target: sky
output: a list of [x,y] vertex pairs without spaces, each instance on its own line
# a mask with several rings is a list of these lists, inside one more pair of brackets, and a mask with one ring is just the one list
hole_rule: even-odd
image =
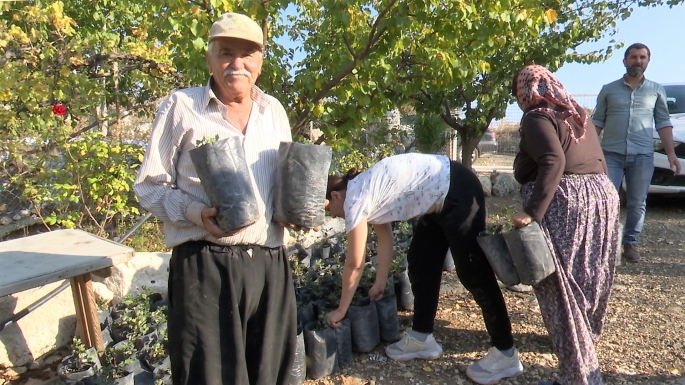
[[598,94],[602,86],[621,77],[626,72],[622,62],[625,49],[632,43],[639,42],[647,45],[651,52],[651,59],[645,74],[648,79],[664,84],[668,83],[685,82],[685,4],[681,4],[672,8],[665,6],[650,8],[640,8],[636,7],[630,17],[617,23],[618,32],[614,36],[603,39],[596,43],[586,43],[578,47],[578,52],[588,52],[592,50],[606,47],[611,39],[626,42],[621,50],[615,51],[607,61],[588,65],[573,63],[566,64],[556,72],[556,76],[571,94]]

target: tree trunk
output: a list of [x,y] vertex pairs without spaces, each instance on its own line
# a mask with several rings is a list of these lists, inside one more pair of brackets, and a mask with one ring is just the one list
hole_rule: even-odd
[[467,135],[463,136],[461,142],[461,158],[460,160],[466,167],[471,168],[472,166],[472,156],[473,152],[477,146],[480,138],[479,137],[475,138],[471,137],[470,131]]

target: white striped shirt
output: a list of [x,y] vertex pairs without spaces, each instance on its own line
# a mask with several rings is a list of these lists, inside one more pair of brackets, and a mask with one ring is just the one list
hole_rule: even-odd
[[[161,105],[156,116],[147,150],[133,187],[142,207],[156,215],[164,224],[163,229],[166,245],[172,247],[193,240],[204,240],[223,245],[254,245],[266,247],[278,247],[285,244],[287,233],[283,227],[272,221],[279,146],[281,141],[291,142],[291,130],[285,110],[278,100],[267,95],[254,85],[251,91],[253,104],[245,135],[227,120],[227,108],[215,95],[208,82],[206,86],[185,89],[174,92]],[[216,239],[204,229],[200,211],[211,204],[202,187],[188,152],[196,147],[196,141],[206,138],[213,138],[217,136],[221,139],[236,136],[242,138],[245,155],[258,204],[259,220],[233,236]]]

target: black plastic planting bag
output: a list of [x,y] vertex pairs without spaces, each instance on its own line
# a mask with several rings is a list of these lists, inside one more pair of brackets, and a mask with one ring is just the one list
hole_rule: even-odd
[[489,263],[498,279],[507,286],[513,286],[520,283],[520,279],[516,269],[506,242],[502,233],[498,233],[491,235],[482,235],[477,237],[477,241],[487,258]]
[[274,215],[273,217],[276,222],[287,223],[307,228],[314,228],[320,226],[324,223],[325,215],[324,207],[328,174],[332,156],[332,149],[326,146],[288,142],[281,142],[279,149],[278,174],[278,183],[276,187]]
[[397,313],[397,300],[394,294],[385,293],[381,299],[375,303],[378,318],[380,335],[381,340],[388,342],[393,342],[400,339],[399,333],[399,321]]
[[393,276],[394,286],[394,290],[397,300],[397,305],[398,309],[403,310],[412,310],[414,305],[414,298],[407,270],[405,270],[399,273],[398,273]]
[[514,231],[503,233],[504,238],[512,257],[513,262],[521,282],[528,285],[534,285],[555,272],[554,260],[541,228],[537,222],[533,222],[526,226]]
[[307,377],[313,380],[318,379],[333,373],[337,370],[337,341],[335,329],[328,327],[322,330],[316,330],[317,322],[313,321],[306,325],[304,333],[304,337],[307,360]]
[[309,303],[302,305],[297,308],[297,318],[299,323],[304,327],[309,323],[317,319],[316,311],[313,305],[310,301]]
[[293,366],[290,375],[288,385],[301,385],[306,379],[306,358],[304,336],[304,332],[302,327],[298,326],[297,344]]
[[335,329],[337,344],[337,357],[339,366],[344,366],[351,363],[353,359],[352,349],[351,328],[351,324],[349,318],[344,318],[341,322],[341,326]]
[[250,225],[257,221],[259,217],[257,202],[252,186],[249,170],[245,159],[240,137],[231,137],[226,139],[204,144],[190,151],[189,154],[199,177],[203,188],[209,199],[211,206],[217,209],[216,220],[220,229],[225,232],[230,232]]
[[359,352],[368,352],[375,348],[380,342],[380,336],[378,318],[376,310],[375,302],[366,300],[366,304],[362,306],[350,306],[348,310],[348,317],[350,318],[352,334],[352,346],[354,351]]

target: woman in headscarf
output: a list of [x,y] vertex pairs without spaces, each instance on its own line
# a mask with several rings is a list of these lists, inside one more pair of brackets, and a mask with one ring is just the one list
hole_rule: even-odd
[[520,151],[514,162],[515,179],[521,184],[523,210],[511,216],[512,222],[519,228],[538,220],[554,258],[556,272],[533,286],[544,322],[551,338],[559,361],[559,381],[543,381],[538,385],[592,385],[603,384],[595,347],[603,326],[613,280],[618,249],[619,197],[607,175],[605,162],[595,127],[584,111],[550,71],[537,65],[523,67],[514,77],[512,92],[524,113],[520,129]]
[[393,253],[393,238],[391,223],[420,216],[407,253],[408,272],[414,296],[414,313],[412,329],[399,342],[386,346],[386,354],[393,359],[403,361],[416,358],[435,359],[442,355],[442,349],[432,336],[439,299],[440,285],[445,257],[449,247],[453,256],[457,274],[462,284],[472,295],[482,311],[483,318],[492,346],[485,357],[469,366],[465,372],[475,383],[491,384],[503,378],[515,376],[523,371],[514,342],[506,305],[494,273],[476,239],[479,233],[485,229],[485,200],[483,190],[476,174],[460,163],[450,161],[447,156],[411,153],[387,157],[360,174],[354,168],[344,176],[330,176],[328,182],[326,210],[333,216],[345,218],[348,245],[342,280],[342,293],[338,308],[327,315],[331,327],[339,327],[349,307],[364,268],[368,226],[373,225],[377,238],[377,267],[375,283],[369,290],[369,297],[375,301],[382,298]]

